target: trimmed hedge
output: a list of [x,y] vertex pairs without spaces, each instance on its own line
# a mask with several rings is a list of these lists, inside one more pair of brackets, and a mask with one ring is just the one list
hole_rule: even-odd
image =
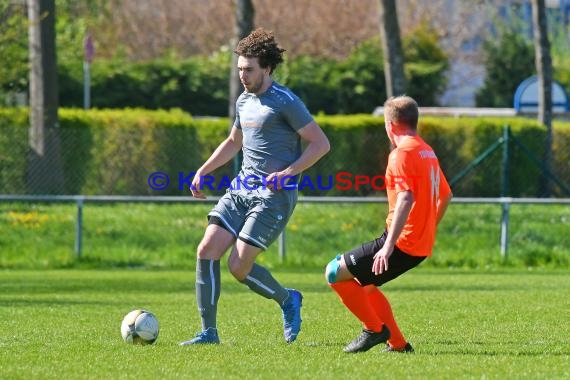
[[[542,158],[544,148],[543,143],[546,131],[534,120],[523,118],[479,118],[424,118],[420,123],[420,134],[431,144],[438,155],[442,168],[451,182],[474,160],[481,155],[502,137],[505,125],[510,126],[512,135],[537,157]],[[480,165],[456,182],[453,187],[454,193],[462,196],[495,197],[501,196],[502,182],[502,164],[503,146],[499,146],[482,161]],[[539,195],[538,191],[540,179],[539,170],[521,150],[515,147],[515,143],[509,143],[509,164],[508,169],[509,175],[507,195],[519,197],[534,197]],[[567,183],[570,177],[566,172]],[[566,128],[568,134],[570,129]]]
[[[194,118],[179,109],[154,111],[139,109],[111,110],[97,110],[59,109],[60,131],[65,180],[61,194],[189,195],[189,188],[179,189],[179,173],[184,178],[199,167],[227,135],[230,123],[227,118]],[[369,115],[316,116],[317,121],[331,141],[331,152],[305,173],[307,179],[301,193],[308,195],[384,195],[384,191],[379,191],[368,185],[355,186],[356,175],[371,177],[384,174],[388,154],[390,149],[382,118]],[[452,181],[476,158],[503,135],[503,126],[509,125],[513,134],[538,160],[542,159],[545,130],[533,120],[524,118],[447,118],[425,117],[420,120],[420,135],[435,148],[448,180]],[[0,109],[0,193],[27,194],[26,174],[28,145],[28,110],[23,108]],[[495,197],[501,195],[502,177],[502,148],[499,147],[477,167],[454,184],[455,196]],[[509,196],[538,196],[542,178],[538,169],[515,144],[510,144],[509,179]],[[566,186],[570,186],[570,122],[558,122],[554,124],[553,171]],[[171,179],[170,187],[161,191],[153,191],[148,184],[149,174],[158,171],[167,173]],[[218,181],[223,175],[232,176],[234,168],[231,162],[213,173]],[[566,195],[559,187],[554,186],[555,195]],[[214,194],[221,194],[225,189],[220,187]],[[344,173],[341,184],[338,179],[339,173]],[[336,185],[349,189],[340,191]]]

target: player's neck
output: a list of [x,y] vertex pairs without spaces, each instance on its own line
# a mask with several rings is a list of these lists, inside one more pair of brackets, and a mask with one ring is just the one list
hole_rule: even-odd
[[259,91],[254,94],[257,96],[258,96],[266,92],[273,83],[273,78],[272,80],[271,76],[266,76],[268,77],[265,77],[262,85]]
[[394,142],[396,147],[400,145],[406,138],[417,136],[417,132],[409,129],[396,134],[394,134],[393,139],[394,137]]

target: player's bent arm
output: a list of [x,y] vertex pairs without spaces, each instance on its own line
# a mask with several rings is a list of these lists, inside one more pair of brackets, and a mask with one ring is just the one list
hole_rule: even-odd
[[209,173],[223,165],[232,159],[242,148],[243,136],[242,131],[234,126],[231,130],[229,135],[216,149],[202,166],[197,170],[196,176],[202,176]]
[[450,192],[447,196],[442,199],[439,199],[437,203],[437,208],[436,223],[439,224],[439,223],[442,219],[453,196],[454,195]]
[[397,197],[393,215],[392,221],[388,230],[388,233],[385,241],[385,245],[391,247],[395,246],[396,241],[401,233],[410,213],[414,201],[413,192],[409,191],[401,191],[397,193]]
[[330,150],[330,144],[328,138],[319,126],[313,121],[302,128],[298,130],[298,132],[302,139],[308,143],[301,156],[297,160],[284,170],[285,174],[293,176],[298,174],[312,166]]

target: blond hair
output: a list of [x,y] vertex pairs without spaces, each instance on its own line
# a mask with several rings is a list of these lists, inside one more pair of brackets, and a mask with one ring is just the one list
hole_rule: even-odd
[[417,128],[419,113],[417,102],[411,97],[404,95],[391,97],[384,102],[384,109],[385,121],[391,121],[397,124],[405,125],[414,130],[418,129]]

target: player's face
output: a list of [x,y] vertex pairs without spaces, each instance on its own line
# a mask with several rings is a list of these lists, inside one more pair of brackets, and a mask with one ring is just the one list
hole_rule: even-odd
[[240,80],[246,91],[250,93],[258,94],[262,90],[265,78],[269,76],[269,68],[261,68],[259,65],[258,58],[250,58],[239,56],[238,61],[237,68],[238,66]]

